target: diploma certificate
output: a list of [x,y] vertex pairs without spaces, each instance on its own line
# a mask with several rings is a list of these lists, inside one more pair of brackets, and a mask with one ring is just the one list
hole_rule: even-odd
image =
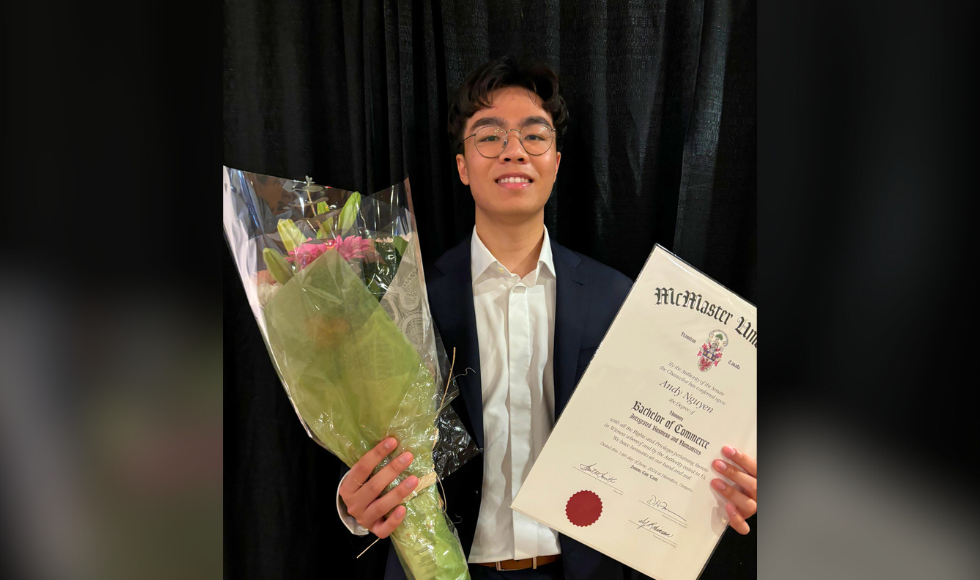
[[709,466],[716,458],[730,463],[720,450],[726,444],[756,456],[756,379],[757,327],[756,308],[658,245],[652,252],[515,499],[511,508],[658,580],[694,580],[699,576],[727,526],[726,499],[709,485],[712,478],[722,477]]

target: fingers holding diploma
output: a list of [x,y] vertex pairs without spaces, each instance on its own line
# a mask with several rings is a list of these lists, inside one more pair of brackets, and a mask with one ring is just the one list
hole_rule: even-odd
[[722,451],[735,465],[719,460],[712,461],[712,469],[737,484],[733,486],[719,478],[713,479],[711,483],[714,489],[730,501],[726,506],[726,511],[729,517],[729,525],[740,534],[747,534],[750,528],[745,520],[757,513],[757,465],[755,459],[729,446],[724,446]]

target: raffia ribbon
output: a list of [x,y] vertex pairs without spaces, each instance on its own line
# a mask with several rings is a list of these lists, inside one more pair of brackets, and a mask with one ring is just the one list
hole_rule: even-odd
[[[435,471],[431,471],[419,479],[419,483],[412,495],[408,497],[405,501],[409,501],[426,488],[436,483],[439,479]],[[443,507],[443,503],[440,496],[440,507]]]

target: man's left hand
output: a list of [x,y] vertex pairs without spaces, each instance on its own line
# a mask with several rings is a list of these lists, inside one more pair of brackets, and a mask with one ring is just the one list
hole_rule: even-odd
[[720,479],[716,478],[711,481],[713,488],[730,501],[725,506],[729,519],[729,525],[737,532],[744,535],[748,533],[750,528],[746,520],[757,513],[757,467],[756,460],[744,453],[726,445],[722,451],[735,465],[719,460],[712,461],[712,466],[714,470],[735,483],[735,487]]

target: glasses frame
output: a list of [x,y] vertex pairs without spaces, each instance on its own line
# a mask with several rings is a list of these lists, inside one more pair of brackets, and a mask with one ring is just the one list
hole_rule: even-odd
[[[483,154],[475,144],[475,148],[479,154],[485,158],[492,159],[497,157],[505,151],[509,140],[509,133],[516,131],[518,134],[518,140],[522,149],[530,156],[539,156],[548,152],[557,142],[557,133],[554,127],[541,123],[535,123],[532,125],[543,125],[551,131],[552,135],[552,141],[548,148],[537,154],[529,152],[523,142],[522,131],[529,127],[524,127],[524,129],[512,129],[504,130],[498,127],[494,129],[495,133],[502,133],[504,137],[503,144],[501,150],[497,155],[491,156]],[[465,141],[472,137],[475,137],[477,133],[475,132],[462,139],[459,143],[465,147]]]

